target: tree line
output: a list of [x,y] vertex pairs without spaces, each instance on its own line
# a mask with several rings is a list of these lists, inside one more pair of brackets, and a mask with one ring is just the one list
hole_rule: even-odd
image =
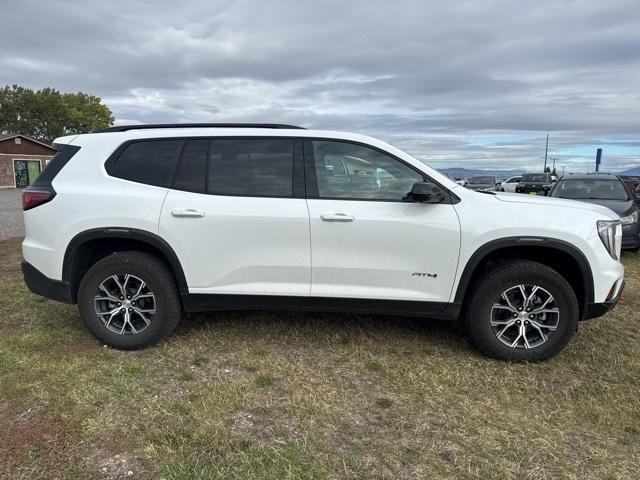
[[50,87],[34,90],[17,85],[7,86],[0,88],[0,134],[22,134],[48,144],[52,143],[55,138],[60,136],[90,132],[99,129],[113,125],[114,118],[109,107],[102,103],[101,98],[81,92],[75,93],[63,93]]

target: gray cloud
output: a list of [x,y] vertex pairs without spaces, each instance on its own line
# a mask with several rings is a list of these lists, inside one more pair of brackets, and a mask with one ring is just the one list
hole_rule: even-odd
[[539,169],[546,130],[551,132],[553,155],[572,170],[586,169],[597,146],[604,146],[607,165],[614,170],[640,164],[639,130],[640,126],[640,3],[636,1],[560,1],[514,2],[509,0],[473,1],[280,1],[274,2],[193,0],[189,2],[150,1],[64,1],[4,0],[0,20],[0,84],[17,83],[34,87],[52,86],[67,91],[83,90],[102,96],[120,121],[261,121],[298,123],[310,127],[356,131],[381,137],[434,164]]

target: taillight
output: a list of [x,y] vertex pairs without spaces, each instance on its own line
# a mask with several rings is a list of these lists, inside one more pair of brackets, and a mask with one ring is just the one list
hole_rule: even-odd
[[22,206],[25,211],[46,203],[52,200],[56,194],[55,190],[50,186],[37,186],[31,185],[22,191]]

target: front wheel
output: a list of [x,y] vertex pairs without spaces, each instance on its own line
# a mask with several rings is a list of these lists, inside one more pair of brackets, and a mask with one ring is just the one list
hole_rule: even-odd
[[153,255],[134,251],[114,253],[98,261],[86,272],[81,281],[78,292],[78,307],[87,327],[96,338],[106,345],[127,350],[143,348],[161,341],[174,329],[180,317],[181,311],[179,297],[173,276],[163,262]]
[[579,309],[575,293],[565,278],[548,266],[535,262],[522,260],[500,263],[491,269],[474,284],[472,295],[465,309],[464,319],[466,328],[471,339],[480,350],[489,356],[505,360],[520,361],[540,361],[550,358],[565,347],[576,330],[579,316]]

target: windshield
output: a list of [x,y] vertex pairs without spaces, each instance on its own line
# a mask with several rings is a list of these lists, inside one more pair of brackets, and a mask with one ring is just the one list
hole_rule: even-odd
[[474,176],[469,179],[469,183],[472,184],[491,184],[495,183],[495,177],[489,176]]
[[614,180],[592,180],[586,179],[582,180],[577,179],[573,180],[560,180],[551,193],[551,197],[556,197],[570,199],[590,199],[609,200],[628,201],[629,197],[626,189],[620,181]]
[[546,183],[550,182],[550,178],[548,175],[544,174],[526,174],[522,176],[522,182],[539,183]]

